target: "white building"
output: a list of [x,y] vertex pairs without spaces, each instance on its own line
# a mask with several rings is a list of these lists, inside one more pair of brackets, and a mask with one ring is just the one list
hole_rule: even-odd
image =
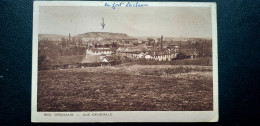
[[109,48],[93,48],[91,49],[87,49],[86,51],[86,55],[110,55],[115,52],[111,49]]

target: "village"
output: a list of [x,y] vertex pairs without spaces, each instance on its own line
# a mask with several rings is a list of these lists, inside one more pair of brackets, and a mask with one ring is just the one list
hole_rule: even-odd
[[[90,45],[86,51],[86,58],[81,62],[83,63],[87,63],[100,62],[102,67],[103,66],[110,66],[110,59],[117,56],[118,57],[122,59],[122,58],[135,60],[138,59],[152,60],[161,61],[170,61],[174,58],[176,58],[178,53],[179,53],[179,46],[175,45],[167,46],[163,46],[163,37],[162,35],[160,41],[155,42],[155,40],[151,39],[148,42],[143,40],[134,40],[136,39],[128,40],[118,40],[110,42],[112,43],[117,43],[115,44],[120,46],[117,48],[113,48],[112,44],[110,47],[106,48],[101,46],[101,48],[97,48],[92,44]],[[191,56],[191,58],[196,55],[195,51]],[[99,60],[91,60],[93,59],[101,59]],[[92,57],[97,57],[95,58]]]
[[[57,55],[53,60],[54,62],[50,63],[49,66],[44,66],[49,68],[47,69],[74,68],[82,68],[92,66],[98,67],[111,66],[120,64],[128,62],[147,62],[159,64],[167,62],[174,62],[178,60],[190,59],[191,60],[195,59],[199,57],[210,57],[212,53],[206,50],[211,50],[211,40],[202,39],[196,38],[184,38],[174,39],[164,38],[162,34],[161,36],[156,38],[146,37],[140,38],[126,37],[124,36],[120,38],[107,38],[103,39],[97,38],[89,38],[73,37],[69,34],[68,38],[62,37],[55,39],[51,38],[39,39],[40,46],[42,41],[48,41],[52,42],[54,47],[49,47],[49,49],[55,50],[55,49],[60,51],[53,53],[48,52],[44,53],[46,59],[51,59],[52,55]],[[48,45],[44,44],[43,51],[46,49]],[[41,45],[40,47],[39,51],[41,51]]]

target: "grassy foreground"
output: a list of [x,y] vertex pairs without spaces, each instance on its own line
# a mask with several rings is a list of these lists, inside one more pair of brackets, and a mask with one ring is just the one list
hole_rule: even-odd
[[[213,109],[213,90],[212,77],[207,76],[212,73],[211,68],[189,66],[189,67],[182,68],[174,66],[152,66],[148,67],[138,66],[131,66],[127,67],[116,67],[94,68],[73,69],[63,70],[41,71],[38,72],[38,111],[200,111],[198,110],[207,111]],[[197,76],[201,76],[203,77],[189,78],[191,75],[186,74],[195,74]],[[165,74],[165,70],[174,71],[174,68],[176,72],[167,72],[170,74]],[[187,75],[187,79],[182,77],[185,75]]]

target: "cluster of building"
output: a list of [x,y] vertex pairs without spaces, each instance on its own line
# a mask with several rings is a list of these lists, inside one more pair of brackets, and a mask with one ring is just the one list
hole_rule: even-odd
[[171,59],[176,57],[179,51],[179,47],[177,46],[172,47],[174,48],[159,49],[161,48],[152,48],[130,47],[119,47],[118,49],[106,48],[95,48],[87,49],[86,52],[86,57],[93,56],[117,56],[126,57],[132,59],[136,59],[143,58],[147,60],[151,60],[166,61],[170,61]]
[[133,46],[135,45],[127,46],[122,46],[115,48],[107,47],[109,48],[99,48],[91,47],[86,50],[86,56],[83,61],[82,63],[92,63],[97,62],[104,63],[109,64],[110,58],[111,57],[115,56],[120,57],[131,59],[141,59],[159,61],[172,61],[173,59],[177,59],[181,58],[182,59],[186,58],[190,58],[192,59],[197,56],[196,52],[192,50],[181,50],[179,46],[178,45],[170,44],[166,46],[163,45],[163,37],[161,37],[160,42],[156,46],[152,45],[149,46],[146,44],[139,42],[139,45]]
[[175,58],[177,55],[179,51],[179,46],[175,46],[171,48],[152,47],[148,47],[144,48],[143,46],[143,48],[136,46],[138,47],[119,47],[116,51],[115,55],[130,58],[137,59],[142,58],[148,60],[166,61],[171,61],[171,59]]

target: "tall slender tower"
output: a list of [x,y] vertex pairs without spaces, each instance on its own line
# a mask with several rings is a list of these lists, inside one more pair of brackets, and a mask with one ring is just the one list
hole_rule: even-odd
[[70,32],[69,35],[69,43],[71,41],[70,36]]
[[161,35],[161,41],[160,39],[161,43],[161,47],[163,50],[163,35]]

